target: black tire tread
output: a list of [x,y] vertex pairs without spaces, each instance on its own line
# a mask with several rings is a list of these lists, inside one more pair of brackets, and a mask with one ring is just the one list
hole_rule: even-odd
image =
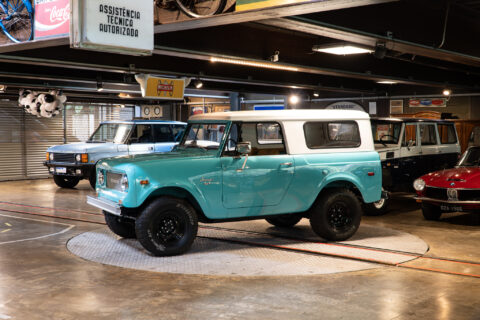
[[81,178],[76,177],[72,177],[56,175],[53,175],[53,179],[56,185],[62,188],[69,188],[69,189],[73,188],[79,183],[80,179]]

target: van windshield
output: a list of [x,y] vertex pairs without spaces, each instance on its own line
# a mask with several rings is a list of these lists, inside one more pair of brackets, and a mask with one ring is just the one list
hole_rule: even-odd
[[373,119],[371,123],[372,127],[372,133],[375,143],[379,143],[386,146],[389,144],[398,144],[402,125],[402,123],[374,120]]
[[111,142],[120,144],[124,143],[130,132],[134,124],[116,123],[102,123],[95,131],[92,135],[87,142],[90,143],[100,143]]

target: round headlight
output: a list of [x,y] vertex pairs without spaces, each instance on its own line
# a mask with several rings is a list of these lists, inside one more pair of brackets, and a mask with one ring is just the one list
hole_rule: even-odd
[[122,178],[121,183],[121,187],[122,191],[126,191],[128,188],[128,179],[126,175],[125,174]]
[[417,191],[423,191],[425,187],[425,181],[422,179],[416,179],[413,184],[414,189]]
[[52,161],[54,160],[54,155],[55,154],[51,153],[49,155],[49,160]]
[[75,156],[76,161],[79,162],[81,161],[81,156],[82,155],[78,154]]
[[99,171],[97,174],[97,180],[99,185],[103,185],[105,181],[104,174],[102,171]]

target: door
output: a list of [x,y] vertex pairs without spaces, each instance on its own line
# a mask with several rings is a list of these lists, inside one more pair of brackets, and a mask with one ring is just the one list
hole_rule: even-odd
[[128,148],[128,155],[142,154],[154,152],[154,139],[153,134],[152,125],[148,124],[136,124],[132,131],[131,135],[129,139]]
[[400,151],[400,157],[394,165],[392,177],[392,181],[395,183],[411,184],[409,183],[418,176],[419,170],[419,165],[424,164],[421,160],[422,153],[419,141],[417,123],[406,123],[404,129]]
[[[294,173],[294,161],[291,155],[286,154],[285,146],[279,123],[239,123],[233,125],[221,161],[223,178],[222,199],[225,208],[241,208],[271,206],[278,205],[284,197],[292,180]],[[252,150],[250,154],[241,156],[235,153],[233,145],[239,142],[247,142],[251,142]]]

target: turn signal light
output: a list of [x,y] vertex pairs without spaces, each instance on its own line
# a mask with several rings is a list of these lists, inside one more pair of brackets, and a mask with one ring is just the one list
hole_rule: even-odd
[[88,154],[81,154],[81,162],[84,163],[88,163]]
[[139,181],[140,185],[148,185],[149,184],[149,180],[147,179],[143,180],[141,180]]
[[46,161],[49,161],[49,156],[50,156],[48,151],[46,154]]

